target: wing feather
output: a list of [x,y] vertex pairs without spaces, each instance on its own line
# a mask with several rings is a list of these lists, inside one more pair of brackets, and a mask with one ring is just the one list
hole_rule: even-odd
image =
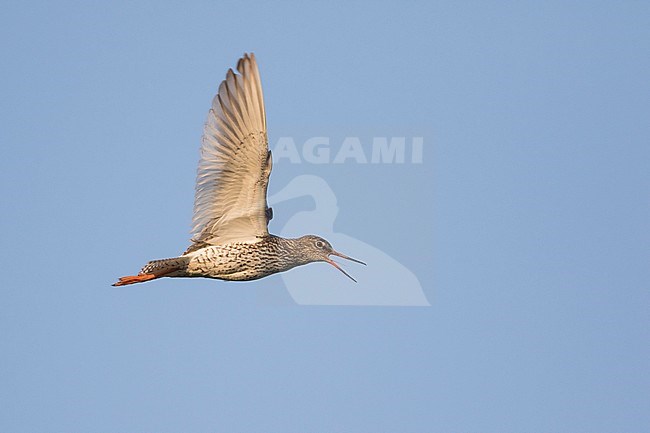
[[268,234],[267,226],[268,218],[266,196],[269,177],[272,165],[268,145],[263,95],[259,73],[254,55],[245,54],[237,64],[238,74],[229,69],[214,98],[206,120],[202,141],[201,154],[197,175],[192,234],[192,241],[198,244],[223,244],[231,242],[256,242]]

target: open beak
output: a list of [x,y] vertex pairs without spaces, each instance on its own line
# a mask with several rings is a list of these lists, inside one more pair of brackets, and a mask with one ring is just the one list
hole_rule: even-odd
[[[334,251],[333,250],[330,254],[330,255],[334,255],[360,264],[366,265],[367,264],[361,261],[350,257],[338,252]],[[340,267],[337,263],[332,260],[328,258],[325,260],[330,264],[336,268],[349,278],[355,282],[357,282],[356,280]]]

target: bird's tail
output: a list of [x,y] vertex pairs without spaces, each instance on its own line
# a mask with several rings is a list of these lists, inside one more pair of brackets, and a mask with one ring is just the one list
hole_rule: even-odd
[[121,277],[113,286],[120,286],[133,284],[147,281],[163,277],[177,277],[186,276],[185,272],[190,259],[187,257],[177,257],[175,258],[163,259],[150,261],[149,263],[142,268],[138,275]]

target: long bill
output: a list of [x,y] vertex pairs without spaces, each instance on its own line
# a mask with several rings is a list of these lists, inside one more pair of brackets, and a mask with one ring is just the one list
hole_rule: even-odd
[[[335,262],[327,257],[326,261],[330,264],[336,268],[349,278],[356,283],[357,281],[344,270]],[[350,257],[338,252],[334,251],[333,251],[329,254],[333,255],[361,264],[365,265],[367,264],[361,261]]]

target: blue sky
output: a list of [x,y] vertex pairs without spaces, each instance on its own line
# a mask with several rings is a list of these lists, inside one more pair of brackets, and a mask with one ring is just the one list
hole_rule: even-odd
[[[216,431],[339,432],[644,432],[650,429],[649,269],[650,105],[650,8],[644,2],[352,2],[323,4],[223,2],[3,2],[0,8],[0,52],[4,58],[0,91],[1,264],[0,285],[0,430],[15,432],[212,432]],[[329,137],[335,153],[346,137],[358,137],[365,151],[371,152],[373,137],[423,137],[421,164],[315,164],[282,159],[275,164],[268,193],[277,193],[299,174],[324,178],[336,197],[338,212],[332,229],[385,253],[416,276],[430,307],[296,305],[281,275],[241,284],[207,280],[164,280],[118,289],[109,286],[117,277],[137,271],[147,260],[177,255],[187,247],[201,129],[210,101],[227,69],[248,50],[256,53],[262,74],[271,147],[282,137],[294,137],[299,149],[309,137]],[[315,207],[309,196],[278,203],[270,230],[279,234],[297,213]],[[348,280],[323,263],[304,267],[315,283],[326,273],[356,291]],[[344,264],[358,278],[373,270]]]

